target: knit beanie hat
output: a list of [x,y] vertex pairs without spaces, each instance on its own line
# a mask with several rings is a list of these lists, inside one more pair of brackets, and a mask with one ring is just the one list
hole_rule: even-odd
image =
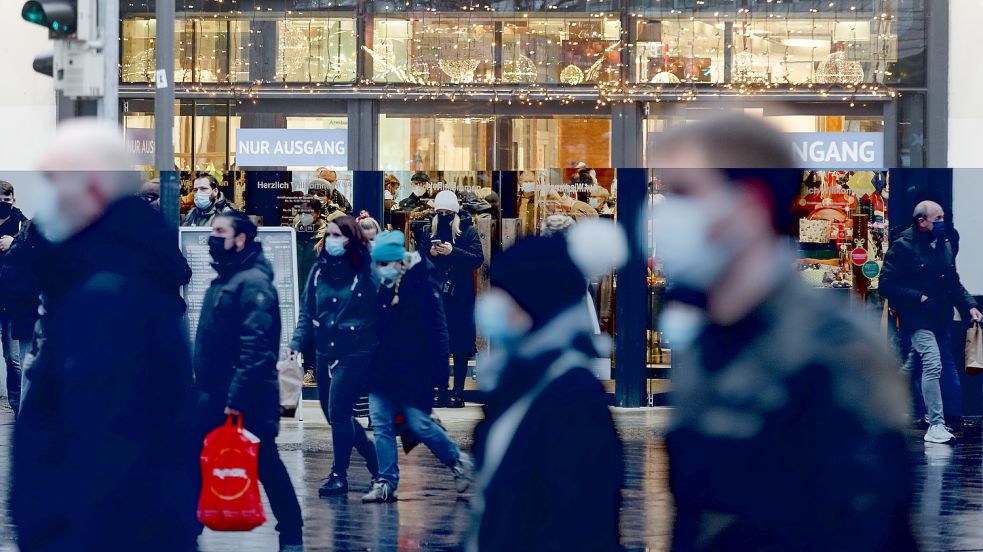
[[448,210],[457,213],[460,209],[460,205],[457,197],[454,192],[448,190],[444,190],[438,193],[434,201],[434,210]]
[[490,284],[506,291],[533,320],[533,329],[540,328],[569,307],[584,300],[589,281],[623,265],[628,259],[628,247],[624,231],[615,223],[599,219],[589,219],[574,225],[568,234],[545,237],[532,237],[521,240],[495,258],[489,267]]
[[373,262],[387,262],[400,261],[404,259],[406,253],[405,244],[405,235],[399,230],[383,232],[375,236],[374,245],[371,250],[371,257]]

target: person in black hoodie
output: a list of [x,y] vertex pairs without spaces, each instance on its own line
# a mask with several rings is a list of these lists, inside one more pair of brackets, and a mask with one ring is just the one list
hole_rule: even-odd
[[363,502],[394,502],[399,481],[398,456],[395,440],[397,433],[397,417],[404,419],[404,430],[428,447],[438,459],[452,470],[458,492],[463,493],[469,488],[473,475],[473,464],[470,457],[460,449],[431,417],[432,391],[430,380],[435,365],[446,367],[448,347],[447,326],[436,281],[432,277],[432,267],[417,252],[406,254],[404,234],[398,230],[378,234],[371,254],[377,277],[381,285],[378,296],[378,332],[384,339],[385,347],[380,347],[378,364],[370,380],[369,397],[370,415],[375,434],[379,468],[379,475],[371,491],[362,498]]
[[262,245],[256,241],[257,229],[244,213],[232,212],[215,218],[208,244],[217,274],[205,295],[195,341],[194,369],[198,394],[197,420],[200,424],[199,436],[203,439],[208,433],[221,425],[226,416],[240,416],[246,429],[259,438],[258,474],[276,518],[281,552],[301,552],[303,548],[301,509],[287,471],[280,458],[275,440],[279,427],[279,392],[277,368],[281,330],[278,294],[273,284],[273,269],[263,254]]
[[10,503],[20,551],[57,550],[130,550],[180,552],[195,550],[198,463],[191,420],[192,373],[189,343],[180,288],[190,280],[191,271],[163,217],[138,197],[140,174],[126,171],[133,164],[118,126],[85,118],[62,123],[49,143],[41,164],[47,178],[35,185],[36,223],[44,236],[54,243],[50,268],[43,273],[42,290],[47,311],[45,322],[46,342],[27,375],[30,387],[14,430]]
[[479,296],[475,314],[479,331],[490,341],[494,352],[489,358],[479,358],[478,384],[486,394],[485,420],[475,429],[475,454],[478,465],[475,517],[467,547],[469,551],[492,550],[556,550],[611,551],[619,549],[619,512],[624,467],[622,446],[608,407],[604,388],[590,370],[595,359],[610,353],[610,340],[594,335],[592,323],[582,302],[588,279],[623,263],[627,256],[626,238],[612,222],[585,221],[572,228],[569,240],[563,236],[525,238],[503,252],[490,267],[491,289]]
[[[433,263],[440,286],[449,332],[450,353],[453,357],[454,388],[447,406],[458,408],[464,406],[463,393],[469,360],[477,353],[474,318],[475,284],[474,271],[483,265],[485,258],[480,238],[469,214],[461,209],[457,198],[452,191],[444,190],[437,194],[435,201],[436,214],[428,231],[422,233],[418,248],[424,257]],[[448,366],[436,368],[434,379],[439,392],[447,389]],[[438,400],[438,406],[444,406],[443,401]]]
[[349,487],[347,475],[353,446],[362,455],[373,478],[377,475],[376,451],[364,429],[353,416],[355,406],[364,389],[378,341],[376,330],[376,285],[373,280],[366,242],[359,226],[351,216],[342,215],[327,223],[323,248],[304,288],[298,323],[290,347],[290,356],[313,344],[317,350],[317,382],[321,407],[332,429],[333,463],[329,478],[318,490],[321,497],[348,494]]
[[[21,365],[22,359],[20,341],[16,335],[14,324],[15,313],[10,310],[10,306],[4,301],[0,306],[0,344],[6,369],[7,398],[12,409],[16,413],[19,408],[21,389]],[[8,182],[0,180],[0,264],[7,255],[16,237],[20,232],[27,219],[15,205],[14,187]],[[7,280],[0,279],[0,286],[6,288]]]

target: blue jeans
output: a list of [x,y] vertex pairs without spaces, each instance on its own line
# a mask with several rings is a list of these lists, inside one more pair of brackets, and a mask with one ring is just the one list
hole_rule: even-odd
[[364,429],[353,416],[353,410],[365,386],[365,380],[369,367],[370,357],[363,355],[352,355],[339,362],[331,371],[326,367],[319,367],[317,379],[320,405],[331,427],[332,436],[333,458],[332,472],[337,474],[346,481],[353,446],[364,458],[369,471],[373,474],[377,474],[376,452]]
[[903,341],[911,343],[904,369],[905,373],[911,374],[915,395],[916,414],[921,415],[927,411],[930,425],[943,424],[946,413],[951,417],[962,417],[962,393],[958,370],[952,351],[951,335],[949,331],[937,333],[927,330],[917,330],[911,334],[903,336]]
[[406,419],[407,428],[443,463],[449,467],[454,466],[461,453],[457,445],[452,441],[444,430],[433,421],[429,415],[421,410],[405,405],[378,394],[370,393],[369,398],[370,415],[375,435],[375,444],[379,467],[379,478],[391,484],[394,489],[398,487],[399,476],[395,418],[401,411]]
[[21,347],[17,340],[13,339],[10,320],[0,320],[0,346],[3,350],[3,357],[6,367],[6,376],[7,394],[10,406],[16,414],[19,410],[21,390]]

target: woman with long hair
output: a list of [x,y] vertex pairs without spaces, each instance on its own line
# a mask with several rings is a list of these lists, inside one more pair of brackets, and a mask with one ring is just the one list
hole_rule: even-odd
[[363,457],[374,480],[378,471],[375,449],[362,427],[353,416],[354,406],[363,392],[377,341],[376,326],[377,322],[376,287],[372,276],[370,256],[360,227],[353,217],[345,215],[336,218],[326,225],[324,245],[306,283],[300,309],[299,321],[290,346],[290,354],[294,355],[313,340],[317,351],[317,382],[321,407],[331,427],[334,459],[329,479],[319,490],[319,496],[343,495],[349,491],[347,474],[353,445]]

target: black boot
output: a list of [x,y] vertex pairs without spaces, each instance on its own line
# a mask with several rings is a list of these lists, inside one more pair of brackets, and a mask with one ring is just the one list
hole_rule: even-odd
[[320,497],[337,496],[347,494],[349,489],[347,480],[335,473],[331,473],[328,479],[319,489],[318,493]]
[[464,408],[465,404],[461,393],[455,392],[451,397],[449,401],[449,408]]

